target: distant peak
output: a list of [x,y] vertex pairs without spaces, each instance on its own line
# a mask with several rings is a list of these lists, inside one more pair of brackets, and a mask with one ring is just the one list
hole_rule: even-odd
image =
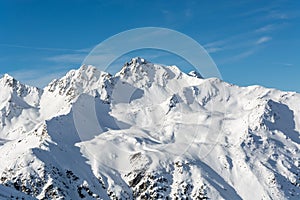
[[143,58],[139,57],[134,57],[136,58],[132,58],[129,62],[125,63],[124,67],[133,66],[131,65],[135,66],[143,64],[145,64],[150,63]]
[[146,61],[144,58],[138,57],[134,57],[136,58],[132,58],[129,62],[126,62],[120,72],[116,73],[119,74],[124,75],[128,73],[130,70],[132,74],[133,71],[136,71],[139,66],[145,66],[151,62]]
[[188,73],[188,75],[194,77],[198,78],[203,79],[203,77],[199,72],[195,71],[192,71]]
[[75,70],[76,69],[71,70],[66,74],[65,78],[73,78],[71,77],[76,78],[74,77],[79,78],[85,77],[89,79],[95,76],[98,77],[100,75],[100,71],[94,66],[90,65],[84,65],[86,64],[82,65],[79,69]]
[[98,69],[96,67],[91,65],[87,65],[83,64],[79,69],[79,71],[95,71]]
[[8,74],[4,74],[2,78],[5,80],[15,80],[13,77]]
[[136,58],[132,58],[130,62],[132,64],[144,64],[148,63],[144,58],[138,57],[134,57]]
[[10,87],[14,86],[17,82],[17,80],[8,74],[4,74],[2,78],[0,79],[3,84],[6,85],[10,86]]

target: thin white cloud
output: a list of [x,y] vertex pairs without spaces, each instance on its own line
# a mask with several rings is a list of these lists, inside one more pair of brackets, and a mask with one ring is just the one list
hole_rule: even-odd
[[70,70],[69,68],[63,67],[50,67],[52,68],[42,69],[36,69],[24,70],[20,70],[8,72],[8,74],[9,74],[18,80],[25,84],[42,88],[48,84],[54,79],[56,79],[62,77],[66,72]]
[[258,16],[259,18],[259,20],[285,20],[290,18],[290,13],[284,12],[283,12],[281,8],[282,6],[280,2],[272,2],[274,3],[267,5],[269,6],[259,8],[240,14],[241,17],[254,17]]
[[263,13],[269,12],[270,10],[274,9],[274,5],[272,5],[264,7],[251,10],[247,12],[242,13],[241,12],[240,17],[242,16],[247,17],[260,14]]
[[240,45],[224,47],[225,48],[226,48],[229,50],[237,49],[241,49],[243,50],[240,54],[234,55],[222,61],[222,63],[226,63],[231,62],[238,61],[248,57],[256,53],[259,49],[260,48],[252,48],[255,47],[257,45],[261,45],[273,39],[270,37],[264,36],[266,37],[262,37],[255,41],[256,40],[249,40],[243,41]]
[[267,42],[273,39],[270,37],[265,36],[260,38],[254,43],[258,45],[259,45]]
[[256,53],[258,49],[252,49],[245,51],[230,57],[231,58],[227,58],[219,62],[222,64],[234,62],[244,59]]
[[88,52],[92,49],[90,48],[78,49],[60,48],[54,48],[40,47],[28,46],[22,45],[10,44],[6,44],[2,43],[1,45],[0,43],[0,46],[7,47],[17,48],[21,48],[37,50],[54,51],[64,51],[81,52]]
[[256,33],[263,33],[271,31],[275,29],[275,25],[273,24],[269,24],[267,25],[266,25],[255,30]]
[[45,60],[52,61],[60,63],[82,63],[84,59],[87,55],[85,54],[79,54],[75,53],[77,54],[67,54],[57,55],[46,58],[47,59]]
[[251,35],[244,36],[240,35],[237,35],[239,36],[229,38],[222,40],[217,41],[210,43],[204,45],[204,47],[208,53],[215,53],[223,51],[227,51],[239,49],[251,48],[256,44],[257,40],[252,38],[254,37]]
[[233,38],[228,38],[221,40],[217,40],[203,45],[203,46],[208,53],[214,53],[225,50],[231,43],[232,45],[232,42]]
[[219,47],[206,47],[205,50],[209,53],[214,53],[224,50],[223,48]]
[[60,72],[54,73],[55,72],[51,73],[50,73],[46,75],[43,75],[37,78],[34,78],[34,77],[30,79],[25,80],[26,82],[26,84],[34,86],[41,88],[42,88],[48,85],[52,80],[61,78],[61,77],[65,74]]
[[276,26],[272,24],[270,24],[254,30],[248,32],[235,35],[221,40],[217,40],[203,45],[206,50],[210,53],[214,53],[227,50],[231,50],[245,48],[249,48],[253,47],[253,45],[261,44],[269,41],[273,38],[269,36],[265,36],[258,38],[260,39],[256,39],[259,34],[269,31],[274,30]]
[[284,66],[288,66],[289,67],[294,65],[290,63],[289,63],[283,63]]
[[256,51],[257,50],[253,49],[251,50],[250,50],[243,52],[242,53],[237,55],[232,58],[235,60],[240,60],[240,59],[248,57],[255,53]]
[[291,63],[280,62],[278,63],[274,63],[274,64],[283,66],[287,67],[291,67],[295,65]]
[[282,20],[289,19],[289,18],[288,14],[280,12],[281,11],[276,10],[272,10],[267,14],[266,18],[267,16],[267,19],[280,19]]

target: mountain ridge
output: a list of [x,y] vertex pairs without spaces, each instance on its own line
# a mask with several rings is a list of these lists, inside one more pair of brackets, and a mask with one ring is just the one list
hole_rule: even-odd
[[[27,86],[15,84],[15,88],[25,88],[23,92],[10,91],[14,97],[11,102],[1,93],[1,117],[3,126],[0,130],[0,159],[4,161],[0,166],[0,183],[38,199],[162,199],[168,198],[215,199],[280,199],[285,198],[298,199],[300,191],[300,166],[299,139],[300,121],[299,94],[264,88],[259,86],[240,87],[227,83],[215,78],[203,79],[197,73],[185,74],[174,66],[166,67],[150,63],[141,58],[135,58],[124,65],[123,69],[114,76],[90,66],[83,66],[77,70],[72,70],[60,79],[54,80],[42,90]],[[21,109],[19,113],[12,110],[10,118],[5,111],[7,105]],[[15,81],[5,74],[5,78],[0,79],[1,92],[6,82]],[[30,106],[18,102],[19,97]]]

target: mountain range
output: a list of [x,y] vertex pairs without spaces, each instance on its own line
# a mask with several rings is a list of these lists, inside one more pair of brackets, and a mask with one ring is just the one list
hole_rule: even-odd
[[300,94],[255,86],[241,87],[227,83],[217,78],[202,78],[198,72],[183,73],[177,66],[164,66],[151,63],[141,58],[133,58],[115,75],[100,71],[95,66],[83,65],[77,70],[72,70],[60,79],[54,80],[43,89],[26,85],[6,74],[0,80],[0,199],[231,199],[300,199]]

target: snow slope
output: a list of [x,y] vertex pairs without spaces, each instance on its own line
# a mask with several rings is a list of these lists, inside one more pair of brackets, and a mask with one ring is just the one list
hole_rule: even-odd
[[0,184],[0,194],[7,195],[11,191],[16,191],[14,196],[29,195],[38,199],[177,199],[300,199],[300,105],[300,94],[269,89],[258,86],[242,87],[235,86],[214,78],[203,79],[200,74],[193,72],[186,74],[175,66],[163,66],[150,63],[140,58],[134,58],[123,66],[122,70],[114,76],[90,66],[83,66],[77,70],[72,70],[59,80],[53,80],[44,90],[23,85],[7,75],[0,79],[0,107],[1,111],[0,138]]

